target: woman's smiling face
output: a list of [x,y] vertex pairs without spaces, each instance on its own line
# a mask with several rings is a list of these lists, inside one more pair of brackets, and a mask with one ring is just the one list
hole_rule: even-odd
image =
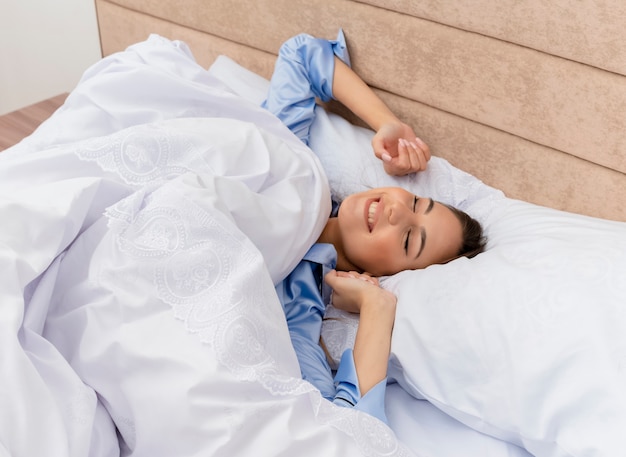
[[403,270],[424,268],[433,264],[446,262],[456,257],[462,243],[462,230],[460,221],[449,208],[428,198],[420,198],[402,188],[378,188],[351,195],[344,200],[339,208],[338,221],[343,252],[347,260],[362,270],[377,276],[393,274]]

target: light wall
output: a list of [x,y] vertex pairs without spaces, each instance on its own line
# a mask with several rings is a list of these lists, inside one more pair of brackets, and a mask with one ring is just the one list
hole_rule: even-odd
[[0,0],[0,115],[12,111],[62,93],[71,91],[87,68],[101,57],[94,2],[89,0]]

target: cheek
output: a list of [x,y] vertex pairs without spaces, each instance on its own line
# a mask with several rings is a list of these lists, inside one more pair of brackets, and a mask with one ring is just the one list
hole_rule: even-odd
[[357,200],[355,196],[354,195],[350,195],[344,199],[339,207],[339,214],[350,215],[350,216],[354,213],[356,205],[357,205]]
[[338,216],[339,224],[344,241],[352,237],[366,227],[361,227],[362,221],[361,213],[359,212],[355,203],[354,199],[350,200],[349,198],[343,202],[339,208]]
[[386,240],[382,239],[378,239],[351,237],[346,244],[346,253],[354,264],[363,270],[371,273],[385,271],[383,272],[394,271],[400,268],[399,266],[397,249],[394,250],[392,245]]

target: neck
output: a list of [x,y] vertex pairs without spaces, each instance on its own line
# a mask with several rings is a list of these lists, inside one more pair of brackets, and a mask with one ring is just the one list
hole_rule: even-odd
[[337,217],[330,217],[317,241],[319,243],[328,243],[333,245],[337,253],[337,264],[336,269],[340,271],[360,271],[356,266],[349,262],[345,255],[345,254]]

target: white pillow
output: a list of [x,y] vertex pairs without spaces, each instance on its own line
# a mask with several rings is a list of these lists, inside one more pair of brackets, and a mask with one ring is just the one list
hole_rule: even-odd
[[[338,199],[370,187],[397,185],[461,208],[482,222],[489,240],[488,251],[473,259],[459,259],[446,265],[436,265],[420,271],[404,271],[382,282],[399,296],[398,311],[394,330],[390,374],[412,395],[426,399],[470,427],[522,446],[535,456],[619,456],[626,447],[626,284],[626,224],[556,211],[512,199],[434,156],[427,171],[410,177],[394,178],[386,175],[370,149],[371,131],[350,124],[338,116],[319,111],[311,133],[311,147],[321,159],[330,181],[331,191]],[[247,83],[236,74],[248,71],[230,66],[228,84],[236,93],[245,93],[238,85]],[[265,90],[267,81],[255,79],[257,90]],[[347,319],[346,332],[353,331],[356,321]],[[335,320],[330,337],[338,340]]]
[[444,266],[434,266],[421,271],[399,273],[385,284],[397,293],[399,299],[390,372],[407,391],[426,398],[451,415],[476,429],[524,447],[535,456],[619,455],[625,447],[626,413],[626,287],[623,280],[626,269],[626,225],[564,213],[521,202],[509,202],[501,214],[489,221],[490,248],[473,260],[461,259]]

